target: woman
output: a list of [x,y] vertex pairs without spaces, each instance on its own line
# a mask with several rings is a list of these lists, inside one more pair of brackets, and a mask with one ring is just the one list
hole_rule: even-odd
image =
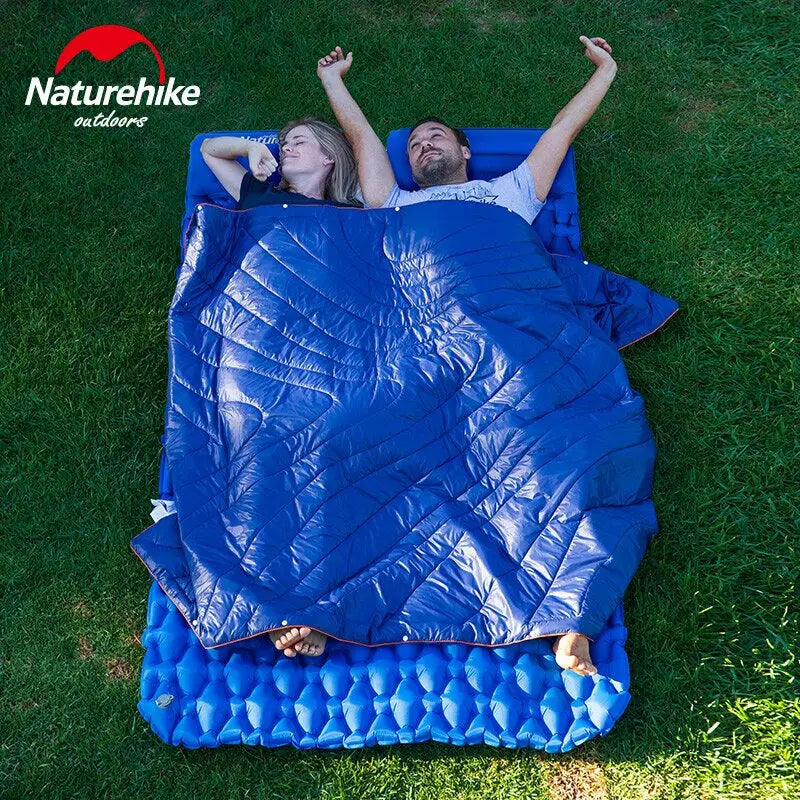
[[[360,207],[357,170],[351,145],[339,129],[314,117],[306,117],[287,123],[279,132],[280,167],[266,144],[239,137],[226,136],[205,138],[200,147],[203,159],[224,187],[237,202],[237,209],[243,210],[260,205],[275,203],[308,204],[325,204]],[[282,178],[277,186],[267,180],[277,169]],[[236,159],[242,155],[248,158],[250,171],[246,170]]]
[[[262,143],[239,137],[226,136],[205,138],[201,146],[201,153],[206,163],[224,187],[237,202],[237,209],[243,210],[271,203],[308,204],[328,204],[361,208],[356,165],[351,146],[339,129],[314,117],[305,117],[290,122],[281,129],[278,135],[281,179],[277,187],[266,179],[280,168],[270,150]],[[306,627],[274,629],[268,633],[276,647],[290,657],[297,655],[321,655],[327,638],[324,634]],[[247,156],[250,168],[248,172],[236,159],[240,156]]]

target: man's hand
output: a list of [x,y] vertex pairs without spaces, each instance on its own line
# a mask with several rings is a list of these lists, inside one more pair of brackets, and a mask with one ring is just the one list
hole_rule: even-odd
[[595,37],[589,38],[583,35],[578,38],[586,47],[584,55],[597,67],[608,66],[612,66],[616,67],[616,63],[611,56],[612,48],[603,37]]
[[263,182],[276,171],[278,165],[274,157],[268,147],[261,142],[254,141],[249,143],[247,155],[250,169],[254,177],[258,180]]
[[555,116],[551,125],[541,136],[526,160],[532,173],[537,199],[544,202],[570,145],[598,107],[615,77],[617,66],[611,55],[611,48],[604,38],[580,36],[580,40],[585,46],[585,55],[597,68],[581,91]]
[[388,198],[396,182],[386,150],[356,102],[351,95],[342,79],[352,65],[352,51],[345,57],[341,47],[337,46],[333,51],[318,60],[317,73],[335,116],[353,149],[358,169],[359,182],[366,205],[373,208],[380,207]]
[[341,47],[337,46],[329,55],[324,56],[318,60],[317,67],[317,74],[320,80],[324,83],[328,79],[337,77],[341,79],[348,71],[352,63],[352,52],[349,52],[345,58]]

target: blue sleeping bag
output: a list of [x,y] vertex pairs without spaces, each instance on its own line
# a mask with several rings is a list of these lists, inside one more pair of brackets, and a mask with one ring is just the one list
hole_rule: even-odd
[[[619,602],[657,525],[650,493],[655,450],[640,396],[630,386],[617,349],[655,330],[676,311],[676,303],[569,253],[549,253],[535,229],[507,209],[462,201],[440,201],[387,210],[344,209],[325,206],[265,206],[242,212],[199,204],[187,219],[184,258],[169,316],[170,366],[162,495],[171,507],[131,545],[161,586],[151,592],[140,708],[164,740],[195,746],[235,742],[349,747],[429,738],[565,750],[610,727],[628,700]],[[556,669],[546,636],[568,631],[590,635],[600,674],[590,679]],[[279,658],[264,632],[303,623],[332,636],[323,657]],[[562,250],[577,247],[575,234],[561,237]]]

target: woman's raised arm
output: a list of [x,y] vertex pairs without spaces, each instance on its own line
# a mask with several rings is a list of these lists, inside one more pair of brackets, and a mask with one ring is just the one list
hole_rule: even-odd
[[234,199],[238,201],[242,179],[246,171],[236,159],[241,156],[247,156],[251,171],[256,179],[264,181],[277,169],[277,162],[269,149],[265,144],[241,137],[221,136],[219,137],[209,137],[203,140],[200,150],[204,160],[223,186]]

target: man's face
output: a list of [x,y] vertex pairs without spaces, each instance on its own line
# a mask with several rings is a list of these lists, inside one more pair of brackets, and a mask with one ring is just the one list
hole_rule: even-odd
[[421,188],[447,183],[453,183],[458,177],[466,181],[466,163],[470,155],[470,149],[459,144],[453,132],[448,128],[436,122],[426,122],[412,130],[407,147],[409,161],[414,179]]

